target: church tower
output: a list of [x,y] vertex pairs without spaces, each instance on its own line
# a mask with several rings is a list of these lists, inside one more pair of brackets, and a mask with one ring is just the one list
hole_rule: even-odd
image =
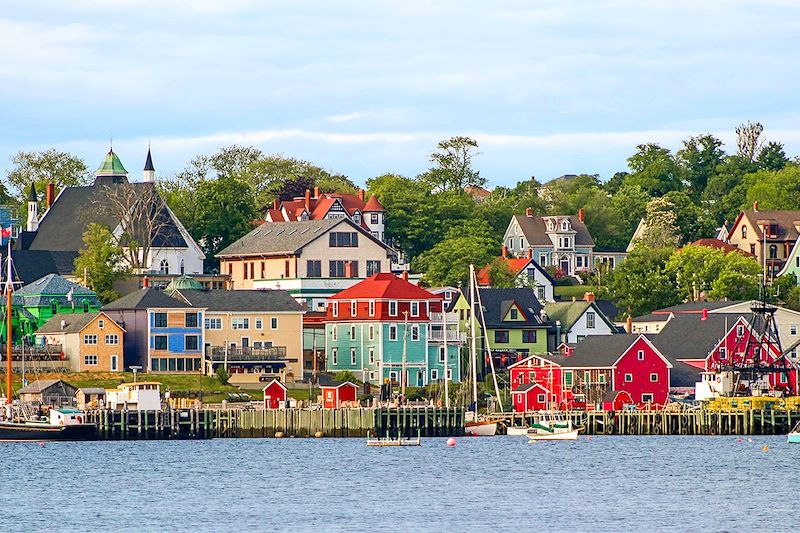
[[146,182],[151,182],[151,183],[155,181],[155,171],[152,160],[151,153],[149,145],[145,165],[143,171],[143,181]]
[[37,232],[39,224],[38,211],[38,200],[34,184],[31,182],[28,198],[28,204],[27,223],[26,230],[30,232]]

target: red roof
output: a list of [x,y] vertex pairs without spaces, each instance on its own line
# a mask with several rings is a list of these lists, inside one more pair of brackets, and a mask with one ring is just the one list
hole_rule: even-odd
[[424,289],[400,278],[391,273],[378,273],[360,282],[353,286],[338,293],[329,299],[338,300],[375,299],[409,300],[439,300],[443,297],[435,295]]
[[365,212],[384,212],[385,210],[381,203],[378,200],[376,196],[373,193],[362,210]]
[[702,246],[724,250],[726,253],[737,252],[748,257],[755,257],[749,252],[741,249],[731,244],[715,238],[702,238],[690,244],[697,246]]
[[[526,258],[504,258],[508,267],[512,273],[517,274],[521,272],[530,262],[530,258],[524,257]],[[478,285],[486,285],[490,284],[489,272],[491,265],[491,263],[481,269],[477,274]]]

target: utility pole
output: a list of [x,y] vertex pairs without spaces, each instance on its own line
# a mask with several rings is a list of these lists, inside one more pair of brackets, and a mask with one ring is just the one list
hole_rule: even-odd
[[449,409],[450,405],[448,382],[448,361],[447,330],[447,319],[444,301],[442,301],[442,320],[443,328],[442,330],[443,334],[444,356],[444,385],[445,403],[445,407]]
[[402,361],[401,394],[405,402],[406,389],[407,373],[406,367],[407,355],[407,346],[408,324],[408,311],[403,311],[404,319],[404,331],[403,340]]
[[477,283],[474,282],[475,273],[473,264],[470,264],[470,279],[469,283],[470,301],[470,318],[471,348],[471,363],[472,377],[473,399],[475,406],[475,414],[477,418],[478,407],[477,400],[477,366],[476,327],[477,317],[475,313],[475,293],[477,289]]

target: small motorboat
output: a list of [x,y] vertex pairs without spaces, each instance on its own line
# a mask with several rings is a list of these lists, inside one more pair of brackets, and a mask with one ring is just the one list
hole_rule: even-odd
[[577,440],[579,434],[582,428],[578,427],[573,427],[571,420],[555,415],[548,414],[537,418],[528,430],[527,435],[530,442],[550,440]]
[[529,427],[517,426],[508,426],[505,433],[509,436],[526,436],[528,433]]
[[62,409],[51,409],[49,419],[40,419],[17,417],[0,421],[0,441],[10,442],[57,441],[78,441],[93,440],[97,438],[97,430],[95,424],[85,423],[85,414],[77,409],[61,408]]
[[367,437],[367,446],[383,447],[402,446],[421,446],[421,439],[419,435],[415,438],[397,437],[396,438],[388,437],[381,438],[377,437],[371,438],[368,432]]
[[496,435],[498,423],[493,420],[485,420],[483,421],[477,421],[465,422],[465,435],[476,436],[492,436]]
[[793,429],[788,433],[787,438],[787,443],[800,443],[800,422],[795,425]]

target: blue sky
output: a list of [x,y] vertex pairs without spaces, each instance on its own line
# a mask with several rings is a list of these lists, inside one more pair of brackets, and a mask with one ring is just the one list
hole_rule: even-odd
[[637,143],[653,141],[674,149],[689,135],[710,132],[719,135],[734,152],[733,127],[749,119],[763,122],[767,139],[783,141],[790,156],[800,154],[800,55],[800,2],[790,1],[521,1],[485,2],[458,0],[390,2],[341,0],[336,2],[219,0],[152,1],[142,0],[5,1],[0,22],[0,171],[4,174],[15,151],[55,147],[81,155],[92,168],[100,163],[113,133],[115,150],[133,175],[141,169],[149,140],[159,175],[175,173],[193,157],[235,142],[308,160],[360,182],[390,170],[412,176],[428,168],[428,156],[438,140],[454,135],[470,135],[481,143],[476,166],[492,185],[507,185],[534,175],[542,181],[566,173],[598,173],[605,179],[624,166]]

